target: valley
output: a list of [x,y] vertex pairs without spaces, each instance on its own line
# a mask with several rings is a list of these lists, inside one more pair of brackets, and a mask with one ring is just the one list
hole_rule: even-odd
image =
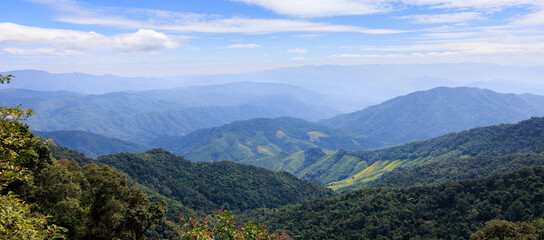
[[[297,239],[350,239],[356,236],[372,239],[447,238],[459,237],[468,238],[488,222],[498,219],[512,221],[543,221],[544,212],[539,204],[544,150],[544,97],[530,94],[504,94],[485,89],[465,87],[442,87],[413,92],[349,113],[343,113],[324,95],[286,84],[242,82],[215,85],[156,90],[87,94],[64,91],[39,91],[24,89],[0,89],[0,104],[10,106],[21,103],[34,109],[37,115],[16,123],[26,135],[40,136],[28,148],[38,148],[40,159],[48,159],[43,172],[34,167],[30,173],[33,178],[43,179],[56,171],[64,172],[64,177],[51,181],[61,181],[85,192],[88,183],[105,184],[128,194],[137,194],[144,212],[165,218],[148,224],[143,231],[123,230],[169,240],[177,234],[179,215],[204,219],[216,210],[225,209],[239,222],[255,221],[265,223],[273,232]],[[39,192],[33,192],[17,186],[8,185],[31,203],[47,196],[53,190],[47,181],[40,180],[34,183]],[[70,238],[78,239],[93,236],[87,223],[69,224]],[[100,209],[86,200],[94,190],[83,195],[65,195],[77,206]],[[61,200],[44,200],[39,210],[49,212],[65,203]],[[67,227],[70,212],[61,212],[51,222]],[[77,207],[77,213],[85,219],[94,217]],[[131,201],[118,195],[119,201]]]

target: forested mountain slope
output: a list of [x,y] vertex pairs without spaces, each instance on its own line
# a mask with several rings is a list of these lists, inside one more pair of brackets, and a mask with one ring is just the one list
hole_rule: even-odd
[[333,118],[319,121],[319,123],[335,128],[344,128],[383,141],[398,144],[435,137],[448,133],[461,131],[471,128],[504,123],[513,123],[536,116],[544,116],[544,97],[527,94],[518,95],[514,94],[503,94],[484,89],[462,87],[456,88],[439,87],[430,90],[416,92],[389,100],[377,105],[372,106],[356,112],[339,115]]
[[48,139],[52,139],[55,143],[80,152],[91,158],[95,158],[99,156],[104,155],[125,152],[140,153],[150,149],[150,147],[134,143],[113,138],[111,138],[96,134],[82,131],[74,131],[60,130],[62,131],[43,132],[37,131],[33,132],[38,136]]
[[273,171],[229,161],[210,163],[201,162],[195,163],[174,155],[161,149],[154,149],[141,154],[122,153],[98,157],[95,161],[100,164],[106,164],[122,171],[139,183],[167,197],[180,202],[190,208],[208,213],[215,210],[222,209],[241,211],[263,207],[277,207],[285,204],[301,202],[307,200],[334,196],[333,192],[327,188],[311,182],[299,179],[290,173]]
[[162,136],[151,143],[152,146],[163,148],[176,154],[195,161],[211,161],[230,160],[252,164],[260,166],[258,161],[278,154],[283,155],[318,147],[333,150],[342,148],[352,150],[375,148],[382,145],[360,134],[355,134],[346,130],[333,129],[300,119],[283,117],[271,119],[255,119],[243,121],[238,121],[218,127],[201,129],[184,136]]
[[469,239],[470,234],[483,227],[484,222],[494,219],[503,219],[511,221],[529,221],[544,217],[544,191],[544,167],[534,167],[481,179],[461,181],[432,186],[401,188],[366,188],[348,193],[338,197],[323,199],[275,209],[263,209],[246,213],[246,218],[265,223],[274,230],[286,230],[288,234],[296,239]]
[[524,152],[522,153],[509,154],[502,156],[493,156],[463,157],[455,158],[447,161],[443,161],[427,164],[404,171],[396,171],[384,174],[383,179],[373,186],[388,186],[392,187],[401,186],[413,186],[434,184],[465,179],[471,179],[480,178],[509,171],[521,169],[525,167],[536,166],[544,166],[544,153]]
[[276,160],[277,171],[289,166],[286,170],[295,171],[297,176],[324,184],[328,184],[334,189],[344,191],[376,183],[382,180],[383,176],[393,171],[403,171],[430,163],[450,160],[461,157],[498,156],[528,152],[541,153],[544,149],[544,118],[532,118],[516,124],[505,124],[487,127],[476,128],[457,133],[453,133],[432,139],[410,143],[385,149],[352,152],[343,150],[325,154],[317,159],[311,159],[306,163],[306,159],[292,156],[302,156],[301,153],[296,153],[291,156]]
[[290,116],[313,120],[327,116],[331,116],[337,113],[334,107],[323,100],[323,96],[301,88],[283,84],[241,82],[221,85],[217,85],[136,92],[118,92],[95,95],[82,95],[66,92],[44,92],[19,89],[6,89],[0,90],[0,106],[15,106],[23,103],[25,107],[34,109],[37,114],[27,122],[33,130],[42,131],[69,130],[81,130],[138,143],[145,144],[159,136],[166,135],[180,135],[189,133],[197,129],[222,125],[237,120],[244,120],[262,117],[275,117]]

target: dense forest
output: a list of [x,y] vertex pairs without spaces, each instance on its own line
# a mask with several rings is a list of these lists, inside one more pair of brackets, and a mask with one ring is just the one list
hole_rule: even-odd
[[231,161],[226,161],[210,163],[203,162],[195,163],[174,155],[161,149],[154,149],[141,154],[123,153],[98,157],[95,162],[112,166],[122,171],[139,183],[165,196],[178,201],[190,208],[208,213],[220,209],[224,209],[236,211],[243,211],[263,207],[271,208],[290,203],[298,203],[307,200],[335,196],[331,190],[315,183],[299,179],[290,173],[273,171],[248,165],[239,164]]
[[534,167],[481,179],[460,181],[431,186],[392,188],[365,188],[347,193],[335,198],[329,198],[273,209],[263,209],[246,213],[243,217],[266,223],[271,229],[283,230],[296,239],[469,239],[471,234],[484,227],[484,223],[494,219],[502,219],[514,222],[521,221],[532,221],[544,217],[544,167]]
[[465,179],[471,179],[480,178],[513,170],[518,170],[525,167],[536,166],[540,166],[544,165],[544,153],[527,152],[523,153],[510,154],[503,156],[485,156],[457,158],[446,161],[437,162],[428,164],[405,171],[396,172],[388,174],[384,174],[384,179],[372,186],[387,186],[391,187],[400,186],[413,186],[434,184]]

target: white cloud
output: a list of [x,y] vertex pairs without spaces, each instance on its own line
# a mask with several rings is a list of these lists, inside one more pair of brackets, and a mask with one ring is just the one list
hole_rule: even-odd
[[168,48],[175,48],[179,46],[178,42],[164,34],[153,30],[141,29],[134,33],[110,36],[106,36],[93,32],[88,32],[59,29],[44,28],[25,26],[17,24],[4,22],[0,24],[0,44],[23,45],[44,45],[49,46],[55,49],[111,49],[123,52],[134,52],[147,51]]
[[232,45],[231,45],[224,47],[221,48],[225,49],[232,49],[249,48],[257,48],[261,46],[257,44],[234,44]]
[[297,38],[315,38],[320,37],[325,35],[322,34],[301,34],[297,35],[292,35],[292,37]]
[[132,29],[141,28],[146,28],[159,30],[178,33],[232,33],[255,34],[263,34],[289,32],[354,32],[368,34],[387,34],[400,33],[405,31],[387,29],[372,29],[361,27],[342,25],[333,25],[325,23],[313,22],[302,20],[272,19],[227,18],[219,19],[192,21],[178,21],[174,19],[170,23],[158,24],[151,22],[132,20],[120,17],[102,17],[90,16],[73,15],[57,17],[57,20],[65,22],[78,24],[107,26]]
[[387,12],[392,10],[392,1],[382,0],[294,0],[232,0],[238,2],[242,2],[248,4],[257,5],[271,10],[279,14],[303,17],[322,17],[329,16],[352,15],[358,15],[378,13],[383,12]]
[[541,4],[541,0],[400,0],[405,3],[405,4],[423,6],[423,5],[428,6],[435,8],[467,8],[487,10],[500,10],[504,8],[511,7],[526,5],[530,5],[535,6]]
[[273,11],[278,14],[302,17],[324,17],[350,15],[361,15],[388,12],[405,8],[410,5],[419,6],[425,6],[433,8],[472,9],[477,9],[491,11],[497,11],[505,8],[525,5],[532,6],[537,6],[541,4],[541,0],[295,0],[232,0],[230,1],[241,2],[252,5],[256,5]]
[[521,26],[544,26],[544,7],[543,5],[542,9],[521,17],[512,22],[512,26],[518,27]]
[[0,49],[0,53],[2,54],[17,55],[48,55],[65,56],[86,55],[86,53],[79,51],[65,49],[43,48],[30,49],[12,48],[3,48],[5,49]]
[[288,52],[291,53],[306,53],[307,51],[307,49],[305,48],[295,48],[291,49],[288,49]]
[[412,15],[400,17],[402,19],[407,19],[413,22],[418,23],[429,24],[452,23],[461,23],[466,22],[483,19],[480,13],[474,12],[461,12],[457,13],[447,14],[423,15]]

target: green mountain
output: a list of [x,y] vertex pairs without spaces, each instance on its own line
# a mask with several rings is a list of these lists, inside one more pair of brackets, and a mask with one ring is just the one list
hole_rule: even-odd
[[229,84],[133,92],[118,92],[102,94],[80,95],[64,91],[54,92],[45,92],[17,89],[0,89],[0,106],[14,106],[22,104],[27,108],[33,108],[37,114],[26,122],[34,131],[80,130],[133,142],[144,144],[162,135],[183,135],[201,128],[218,126],[238,120],[244,120],[262,117],[273,117],[290,116],[313,120],[336,114],[335,107],[323,101],[323,96],[301,88],[283,84],[242,82]]
[[502,156],[489,156],[467,157],[455,158],[447,161],[443,161],[427,164],[404,171],[388,173],[384,174],[383,179],[373,186],[387,186],[391,187],[406,186],[416,186],[436,184],[453,181],[467,179],[474,179],[502,173],[509,171],[521,169],[525,167],[536,166],[544,166],[544,153],[525,152],[521,153],[509,154]]
[[99,156],[104,155],[125,152],[140,153],[150,149],[150,147],[134,143],[113,138],[111,138],[96,134],[82,131],[60,131],[46,132],[34,131],[35,135],[43,137],[47,139],[53,139],[54,142],[60,145],[80,152],[91,158],[95,158]]
[[470,234],[483,227],[485,222],[495,219],[502,219],[515,222],[520,221],[530,221],[544,217],[543,195],[544,177],[544,167],[534,167],[481,179],[460,181],[433,186],[396,188],[366,188],[348,193],[338,197],[318,200],[274,209],[263,209],[246,213],[244,218],[266,223],[271,229],[281,232],[286,231],[288,235],[296,239],[469,239]]
[[377,105],[372,106],[356,112],[339,115],[330,119],[319,121],[319,123],[335,128],[343,128],[375,138],[381,141],[398,144],[435,137],[452,132],[457,132],[471,128],[504,123],[514,123],[535,116],[544,116],[544,97],[527,94],[518,95],[497,93],[489,90],[463,87],[453,88],[440,87],[425,91],[416,92],[403,96],[394,98]]
[[262,118],[243,121],[238,121],[218,127],[201,129],[184,136],[163,136],[149,143],[153,146],[163,148],[176,154],[195,161],[212,161],[229,160],[267,167],[268,158],[278,155],[282,156],[311,148],[321,148],[335,150],[341,148],[354,150],[372,148],[381,145],[362,135],[343,130],[332,129],[321,125],[300,119],[285,117],[281,118],[269,119]]
[[315,183],[299,179],[290,173],[273,171],[262,168],[226,161],[211,163],[200,162],[196,163],[174,155],[161,149],[154,149],[141,154],[123,153],[98,157],[95,162],[108,165],[120,170],[130,176],[133,180],[166,197],[180,202],[185,206],[198,211],[210,212],[214,210],[223,209],[242,211],[263,207],[272,208],[291,203],[298,203],[307,200],[335,196],[332,191]]
[[276,159],[275,170],[288,170],[295,173],[299,177],[323,184],[328,184],[333,190],[346,191],[377,183],[393,172],[400,172],[435,162],[448,161],[458,158],[493,156],[503,156],[511,154],[531,152],[540,153],[544,151],[544,118],[533,118],[516,124],[505,124],[488,127],[475,128],[458,133],[453,133],[432,139],[410,143],[385,149],[352,152],[341,150],[325,154],[318,158],[308,159],[308,164],[304,153],[296,153],[281,159]]

